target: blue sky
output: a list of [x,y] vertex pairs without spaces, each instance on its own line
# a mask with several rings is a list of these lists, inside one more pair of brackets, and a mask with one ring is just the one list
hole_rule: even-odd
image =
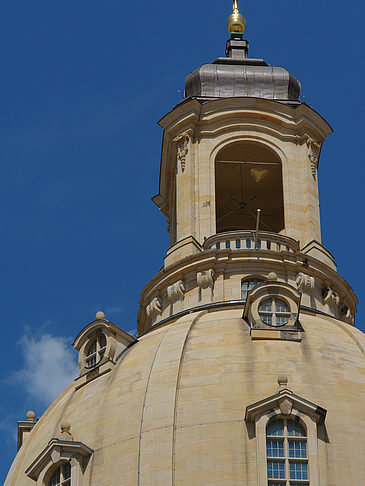
[[[156,122],[181,99],[185,76],[202,64],[224,54],[227,32],[224,24],[231,11],[231,0],[168,2],[98,0],[14,0],[0,4],[0,164],[2,333],[3,337],[0,412],[0,483],[4,479],[15,452],[16,421],[24,418],[27,410],[34,409],[39,416],[75,373],[76,355],[70,344],[79,331],[101,307],[108,318],[127,331],[135,330],[140,290],[161,266],[168,243],[165,220],[150,199],[158,190],[159,159],[162,132]],[[362,247],[364,238],[363,219],[364,138],[363,115],[364,46],[363,7],[350,2],[308,0],[304,2],[262,0],[239,5],[247,20],[246,36],[250,42],[250,57],[261,57],[273,65],[286,67],[302,84],[302,99],[322,114],[334,129],[322,150],[319,174],[323,244],[335,255],[339,271],[354,289],[361,304],[364,300]],[[359,308],[356,325],[365,332],[365,313],[363,303]]]

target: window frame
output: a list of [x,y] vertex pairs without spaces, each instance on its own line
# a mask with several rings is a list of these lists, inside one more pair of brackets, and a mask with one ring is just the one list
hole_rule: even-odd
[[[299,421],[295,420],[290,416],[280,415],[276,415],[267,422],[266,429],[266,452],[267,472],[269,469],[269,462],[274,463],[284,463],[284,477],[278,478],[273,478],[268,475],[267,482],[268,486],[273,486],[279,482],[286,486],[290,486],[299,481],[301,485],[306,486],[310,485],[308,442],[308,434],[305,425]],[[291,478],[291,464],[305,464],[307,471],[307,478]],[[284,455],[268,455],[268,450],[267,443],[271,440],[276,440],[283,443],[282,450]],[[290,444],[292,443],[305,444],[306,455],[298,457],[290,455]],[[274,422],[279,421],[283,423],[283,431],[282,435],[268,434],[268,428],[271,422]],[[289,433],[288,424],[289,422],[298,423],[304,432],[304,435],[292,435]]]
[[[272,327],[277,328],[287,325],[290,319],[291,315],[291,311],[290,306],[281,296],[272,295],[268,297],[261,300],[258,306],[258,311],[261,321],[268,325]],[[286,306],[287,310],[285,312],[278,310],[278,302],[282,303]],[[270,301],[270,310],[262,309],[262,305]],[[278,317],[283,317],[287,318],[286,322],[282,323],[278,323]],[[267,322],[263,317],[271,317],[271,323]]]
[[[95,367],[102,362],[107,350],[108,340],[106,335],[101,328],[96,331],[94,338],[90,340],[87,347],[85,349],[85,362],[86,364],[84,368],[91,369]],[[90,352],[91,347],[95,344],[95,351]],[[101,340],[103,338],[106,343],[102,345]],[[90,365],[90,360],[92,362]]]

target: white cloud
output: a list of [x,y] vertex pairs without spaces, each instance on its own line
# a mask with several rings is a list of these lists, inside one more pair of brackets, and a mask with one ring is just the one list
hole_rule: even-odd
[[78,369],[75,358],[76,353],[72,352],[68,340],[63,337],[56,337],[47,333],[38,338],[26,335],[19,341],[24,360],[24,366],[14,374],[17,382],[23,385],[26,392],[38,401],[47,406],[65,389],[69,386],[78,373]]

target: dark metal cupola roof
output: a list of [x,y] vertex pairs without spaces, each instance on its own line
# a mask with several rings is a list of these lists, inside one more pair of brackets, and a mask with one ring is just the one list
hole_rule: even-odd
[[226,57],[219,57],[210,64],[205,64],[187,76],[185,83],[185,97],[211,98],[240,97],[253,97],[262,98],[296,104],[299,100],[301,87],[299,81],[295,78],[285,69],[281,67],[272,67],[262,59],[251,59],[247,57],[248,49],[248,41],[243,39],[243,33],[245,26],[245,21],[242,15],[238,13],[237,4],[235,4],[233,13],[228,20],[228,29],[231,35],[226,45]]

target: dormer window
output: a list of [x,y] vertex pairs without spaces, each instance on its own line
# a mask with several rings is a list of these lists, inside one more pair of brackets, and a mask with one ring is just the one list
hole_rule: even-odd
[[250,328],[251,339],[277,339],[301,341],[301,334],[303,329],[298,320],[300,307],[300,301],[301,295],[297,289],[285,283],[274,280],[277,276],[273,274],[268,276],[269,280],[257,284],[248,292],[243,317]]
[[245,418],[247,424],[250,429],[250,437],[256,440],[256,447],[258,486],[320,486],[318,458],[318,428],[323,426],[326,415],[326,410],[316,404],[309,401],[305,398],[297,395],[287,388],[288,380],[286,376],[280,376],[277,381],[280,387],[277,393],[267,397],[247,406]]
[[122,330],[110,321],[106,320],[103,312],[99,311],[95,316],[95,320],[88,324],[78,335],[73,344],[74,348],[79,352],[79,356],[78,363],[80,371],[80,377],[76,379],[76,390],[90,381],[111,371],[119,356],[138,340]]
[[25,472],[28,477],[36,482],[37,486],[75,486],[84,484],[84,474],[90,458],[93,453],[92,449],[83,443],[75,440],[70,432],[71,425],[66,422],[61,424],[61,434],[57,437],[52,438],[46,446],[35,459]]

